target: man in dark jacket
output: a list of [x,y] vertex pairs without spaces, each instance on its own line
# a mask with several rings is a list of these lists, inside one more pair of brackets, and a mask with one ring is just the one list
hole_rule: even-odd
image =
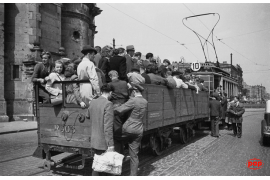
[[231,118],[232,124],[234,135],[235,136],[237,135],[238,138],[241,138],[242,134],[242,123],[243,119],[242,115],[244,114],[245,110],[243,104],[239,102],[239,98],[240,97],[236,96],[234,98],[234,105],[230,106],[229,111]]
[[[123,130],[123,135],[127,136],[129,146],[130,164],[130,174],[131,176],[135,176],[137,175],[139,162],[138,155],[142,137],[143,135],[143,119],[146,112],[148,102],[143,97],[141,93],[144,89],[140,85],[132,83],[131,82],[132,88],[131,87],[133,99],[132,97],[124,104],[114,110],[115,114],[131,113],[129,117],[123,125],[122,132]],[[117,152],[121,151],[118,148]]]
[[211,101],[210,99],[209,105],[210,111],[211,127],[211,136],[215,137],[219,137],[220,136],[219,131],[219,119],[221,116],[222,111],[221,107],[221,103],[217,100],[216,101],[216,97],[212,97],[214,98]]
[[[113,129],[114,112],[113,111],[113,103],[108,100],[114,90],[112,86],[107,84],[106,84],[101,87],[101,91],[102,95],[98,98],[91,101],[90,105],[86,114],[86,118],[90,118],[91,122],[92,122],[91,129],[91,148],[93,148],[95,152],[95,154],[100,155],[106,151],[114,151]],[[98,176],[100,172],[92,171],[92,175],[94,176]]]
[[227,106],[228,102],[227,99],[227,95],[225,92],[224,95],[222,98],[221,102],[222,110],[222,114],[221,118],[223,129],[224,129],[226,125],[225,122],[226,115],[227,111]]
[[136,61],[138,60],[134,59],[133,58],[135,51],[135,49],[133,45],[130,45],[126,47],[127,54],[125,55],[126,61],[126,73],[132,72],[131,71],[131,69],[134,68],[134,64],[138,62]]
[[[108,72],[112,70],[114,70],[118,72],[119,78],[121,80],[126,80],[127,78],[126,73],[127,75],[126,68],[127,70],[126,62],[126,58],[122,56],[117,55],[119,54],[119,50],[117,49],[115,49],[113,53],[114,53],[114,56],[110,58],[108,63],[109,69],[108,67]],[[109,76],[106,77],[109,78]]]

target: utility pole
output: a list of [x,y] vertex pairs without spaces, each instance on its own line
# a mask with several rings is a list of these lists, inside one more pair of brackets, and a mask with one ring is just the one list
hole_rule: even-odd
[[262,82],[261,85],[261,104],[262,102],[262,96],[263,98],[262,91]]
[[113,49],[115,49],[115,39],[113,37]]

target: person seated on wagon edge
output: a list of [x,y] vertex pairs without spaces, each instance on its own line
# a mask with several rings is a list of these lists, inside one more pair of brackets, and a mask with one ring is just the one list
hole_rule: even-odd
[[[80,95],[80,88],[78,84],[77,83],[73,83],[71,84],[66,84],[66,92],[67,94],[66,99],[66,103],[71,104],[77,104],[84,108],[86,107],[86,105],[82,100],[81,96]],[[76,73],[77,65],[75,63],[71,63],[69,64],[68,64],[65,70],[64,74],[66,78],[65,77],[65,81],[77,81],[78,79],[78,77]]]
[[177,85],[176,82],[172,76],[172,72],[170,68],[169,67],[166,71],[166,75],[165,75],[168,82],[167,87],[172,88],[170,89],[176,88]]
[[181,80],[179,76],[182,74],[178,71],[175,71],[173,72],[172,73],[173,78],[176,82],[176,88],[182,88],[187,89],[188,87],[188,85],[182,81],[182,78]]
[[58,60],[56,61],[55,62],[55,66],[54,70],[49,76],[49,80],[47,82],[45,87],[48,92],[52,95],[51,98],[52,99],[59,97],[59,99],[62,93],[62,84],[60,83],[56,84],[53,82],[58,81],[64,81],[65,79],[65,77],[63,73],[64,71],[64,66],[62,61]]
[[132,83],[139,84],[144,84],[145,82],[145,78],[140,74],[140,70],[135,68],[134,68],[130,70],[132,71],[131,72],[127,74],[128,80],[129,83],[134,82]]
[[52,72],[53,68],[53,63],[52,65],[50,61],[51,57],[51,53],[47,52],[43,51],[40,56],[42,60],[42,63],[39,63],[35,65],[34,70],[32,77],[32,82],[38,82],[39,97],[39,101],[42,101],[44,104],[49,103],[50,103],[50,95],[48,91],[45,88],[46,83],[49,78],[46,77]]
[[158,68],[156,64],[149,64],[147,67],[146,74],[147,72],[147,74],[150,78],[151,84],[161,85],[165,85],[166,86],[168,81],[166,81],[168,80],[164,78],[158,75],[157,76],[158,70]]

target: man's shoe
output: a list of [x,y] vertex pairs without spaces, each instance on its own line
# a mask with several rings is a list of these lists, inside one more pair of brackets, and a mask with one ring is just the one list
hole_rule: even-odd
[[241,138],[241,134],[237,134],[237,137],[240,138]]

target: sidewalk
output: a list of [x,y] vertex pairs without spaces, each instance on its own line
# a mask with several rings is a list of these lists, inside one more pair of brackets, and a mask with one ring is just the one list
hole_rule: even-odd
[[15,133],[20,132],[28,131],[37,130],[37,122],[35,121],[26,121],[28,122],[22,121],[15,121],[11,122],[1,122],[0,125],[0,135],[3,134]]

